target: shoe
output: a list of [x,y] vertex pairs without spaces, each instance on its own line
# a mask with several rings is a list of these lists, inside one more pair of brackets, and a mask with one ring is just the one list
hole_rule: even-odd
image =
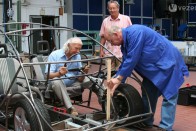
[[136,128],[137,128],[144,131],[167,131],[167,130],[160,127],[156,125],[147,125],[143,123],[140,123],[138,127],[137,125]]
[[78,113],[74,107],[72,107],[68,109],[68,113],[69,113],[74,116],[78,116]]
[[159,131],[167,131],[167,130],[160,127],[156,130]]

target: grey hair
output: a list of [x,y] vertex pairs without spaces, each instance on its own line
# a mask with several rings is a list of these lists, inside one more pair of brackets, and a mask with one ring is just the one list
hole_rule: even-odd
[[108,3],[108,8],[111,3],[115,3],[119,9],[120,7],[120,3],[119,5],[118,1],[114,0],[109,0],[111,1],[108,1],[107,5]]
[[121,30],[122,29],[118,26],[110,26],[112,27],[108,28],[108,30],[107,30],[109,35],[111,35],[116,32],[120,32]]
[[65,52],[65,53],[69,52],[69,49],[68,44],[79,44],[83,45],[83,44],[80,38],[78,37],[72,37],[74,38],[69,38],[65,43],[63,47],[63,48]]

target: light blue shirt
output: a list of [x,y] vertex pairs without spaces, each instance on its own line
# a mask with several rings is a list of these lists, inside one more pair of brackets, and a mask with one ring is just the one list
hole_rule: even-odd
[[160,90],[166,99],[168,99],[178,93],[178,88],[182,85],[184,81],[184,77],[189,75],[188,69],[180,53],[177,48],[172,45],[171,42],[153,30],[145,26],[139,25],[133,25],[126,28],[122,29],[123,39],[123,43],[121,47],[121,50],[123,54],[123,60],[121,65],[116,75],[120,75],[124,77],[129,77],[134,69],[142,76],[146,77],[153,82],[156,87]]
[[[65,54],[63,49],[59,49],[59,50],[54,51],[50,54],[48,58],[48,62],[54,62],[67,61],[68,59]],[[64,65],[64,63],[59,63],[57,64],[51,64],[50,69],[50,71],[51,73],[58,72],[61,66],[62,68]],[[82,63],[80,62],[73,62],[71,63],[67,63],[67,69],[80,68],[82,67]],[[63,81],[66,86],[70,86],[78,80],[76,78],[72,78],[70,79],[63,79]],[[66,73],[66,77],[70,77],[75,76],[80,74],[80,72],[76,71],[71,71],[67,73]],[[73,60],[81,60],[81,56],[78,54],[74,56],[70,59]],[[48,71],[48,65],[46,65],[45,73],[49,72]],[[65,77],[65,76],[62,76],[62,78]]]

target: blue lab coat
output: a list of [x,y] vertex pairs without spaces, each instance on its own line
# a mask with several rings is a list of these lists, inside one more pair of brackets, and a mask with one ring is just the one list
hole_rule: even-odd
[[126,28],[122,29],[123,40],[123,44],[121,46],[121,50],[123,54],[123,60],[121,65],[118,70],[117,75],[121,75],[125,78],[130,76],[134,68],[138,73],[152,81],[154,84],[161,92],[166,99],[170,98],[174,95],[178,93],[178,88],[182,85],[184,81],[184,77],[189,75],[188,69],[180,53],[177,48],[173,46],[171,42],[153,30],[145,26],[139,25],[133,25]]

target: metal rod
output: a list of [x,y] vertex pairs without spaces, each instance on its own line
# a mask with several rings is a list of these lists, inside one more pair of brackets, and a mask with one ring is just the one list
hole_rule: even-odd
[[128,117],[118,120],[110,122],[109,122],[105,124],[100,125],[86,130],[87,131],[92,131],[99,128],[112,124],[118,123],[119,122],[128,120],[132,119],[146,116],[151,115],[153,114],[151,113],[145,113],[143,114],[137,115],[129,117]]

